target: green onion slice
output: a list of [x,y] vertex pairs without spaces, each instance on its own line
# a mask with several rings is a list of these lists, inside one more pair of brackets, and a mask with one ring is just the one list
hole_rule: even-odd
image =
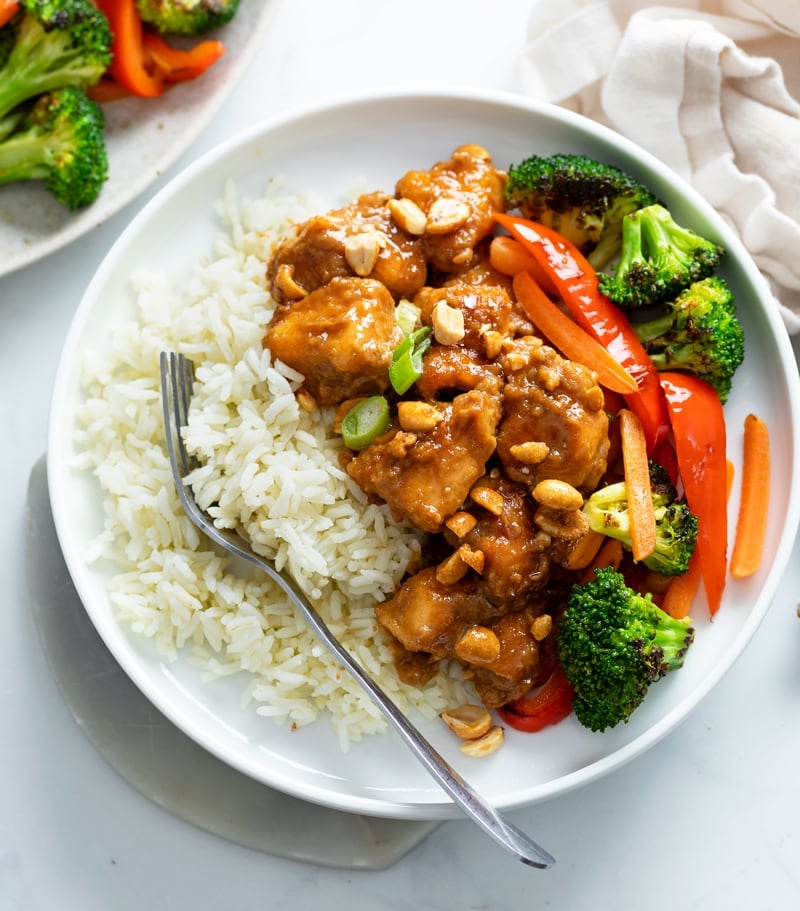
[[407,299],[401,299],[398,303],[395,309],[395,320],[405,336],[410,335],[419,324],[421,312],[420,308]]
[[431,345],[430,335],[432,330],[428,327],[422,327],[409,335],[395,348],[389,368],[389,378],[393,388],[399,395],[405,393],[422,374],[422,357]]
[[389,427],[390,419],[390,413],[388,401],[383,396],[377,395],[360,401],[347,412],[342,422],[341,431],[344,443],[348,448],[357,450],[365,447],[375,439]]

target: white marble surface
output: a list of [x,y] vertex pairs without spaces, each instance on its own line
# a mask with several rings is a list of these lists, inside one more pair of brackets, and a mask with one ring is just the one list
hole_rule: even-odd
[[744,655],[711,694],[677,730],[646,754],[607,778],[548,803],[510,814],[559,859],[546,873],[525,868],[490,845],[467,822],[449,821],[393,867],[376,873],[339,871],[278,859],[228,843],[176,819],[138,795],[100,758],[69,715],[49,674],[29,613],[24,566],[25,491],[29,472],[45,448],[49,397],[62,341],[82,291],[113,241],[145,200],[182,165],[253,119],[363,87],[438,83],[517,89],[514,62],[524,43],[527,0],[406,0],[401,4],[368,0],[269,0],[275,8],[263,49],[230,104],[153,190],[85,238],[43,262],[0,279],[4,518],[0,526],[5,658],[0,668],[0,910],[8,911],[85,911],[261,909],[389,909],[566,909],[786,911],[800,907],[800,789],[798,785],[800,678],[800,551],[798,547],[775,604]]

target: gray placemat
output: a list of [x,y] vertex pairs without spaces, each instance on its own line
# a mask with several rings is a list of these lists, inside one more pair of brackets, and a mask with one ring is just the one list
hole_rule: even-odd
[[146,797],[178,817],[222,838],[276,856],[347,869],[382,869],[388,867],[425,839],[439,822],[389,820],[346,813],[312,804],[275,791],[230,767],[203,749],[159,712],[124,673],[96,631],[78,598],[60,549],[51,513],[44,456],[33,468],[29,481],[26,538],[27,571],[32,610],[46,659],[67,706],[88,739],[113,768]]

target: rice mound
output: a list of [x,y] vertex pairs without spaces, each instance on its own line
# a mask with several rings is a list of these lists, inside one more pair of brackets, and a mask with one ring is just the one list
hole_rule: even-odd
[[303,379],[264,350],[261,340],[275,305],[266,288],[265,263],[278,236],[313,212],[314,205],[271,187],[263,197],[239,200],[231,183],[217,207],[220,228],[210,253],[198,261],[190,276],[179,280],[160,272],[141,271],[131,278],[137,305],[137,319],[115,326],[107,348],[87,353],[84,377],[85,400],[79,414],[77,468],[94,471],[103,493],[104,527],[88,557],[114,566],[109,596],[118,623],[153,642],[162,656],[195,664],[207,682],[246,671],[241,702],[281,723],[302,726],[326,713],[344,750],[364,736],[384,730],[386,724],[368,696],[315,637],[272,581],[255,569],[244,570],[212,546],[184,515],[174,488],[165,446],[159,380],[159,352],[172,349],[188,355],[196,365],[196,384],[184,441],[203,464],[190,478],[196,497],[223,527],[241,527],[256,548],[290,571],[338,638],[407,713],[415,708],[427,719],[470,698],[460,670],[452,665],[422,689],[405,687],[397,680],[386,635],[375,618],[374,605],[391,594],[422,547],[418,532],[394,521],[387,506],[370,504],[337,463],[342,441],[330,431],[331,409],[309,412],[299,407],[293,393]]

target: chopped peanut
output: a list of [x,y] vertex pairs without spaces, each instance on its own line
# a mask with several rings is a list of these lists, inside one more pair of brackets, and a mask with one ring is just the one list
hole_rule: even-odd
[[406,198],[394,198],[389,200],[387,204],[395,222],[400,229],[415,236],[421,235],[425,232],[426,224],[426,215],[414,201]]
[[468,564],[462,560],[458,550],[456,550],[436,567],[435,576],[438,582],[442,584],[452,584],[463,578],[469,570]]
[[345,243],[345,258],[356,275],[363,277],[370,275],[377,262],[382,245],[382,239],[376,231],[369,231],[350,236]]
[[488,359],[492,360],[498,356],[502,349],[502,335],[496,330],[487,329],[482,334],[484,345],[485,354]]
[[449,517],[445,522],[446,527],[455,534],[459,538],[463,537],[471,531],[477,523],[477,519],[472,514],[461,511]]
[[298,404],[302,410],[308,413],[312,413],[316,411],[318,407],[317,401],[309,393],[303,389],[300,389],[295,396]]
[[467,204],[462,201],[446,197],[439,197],[432,205],[428,213],[426,224],[426,231],[430,234],[447,234],[460,228],[469,218],[470,210]]
[[505,503],[502,494],[493,489],[484,487],[475,487],[470,492],[470,498],[478,505],[484,508],[495,516],[500,516],[503,512]]
[[545,460],[549,453],[549,447],[547,443],[536,441],[528,441],[523,443],[512,445],[509,451],[511,456],[518,461],[525,465],[531,465],[538,464]]
[[424,432],[432,430],[443,418],[439,410],[433,405],[424,402],[409,400],[399,402],[397,407],[399,423],[403,430],[415,432]]
[[485,564],[485,555],[483,551],[471,549],[468,545],[463,544],[459,547],[458,552],[462,561],[479,574],[483,572]]
[[500,642],[496,634],[487,627],[477,625],[469,628],[458,641],[455,646],[455,654],[464,662],[477,665],[491,664],[500,656]]
[[307,296],[307,290],[297,283],[294,279],[294,267],[287,263],[281,263],[278,267],[274,280],[274,287],[281,292],[287,301],[294,301],[299,300]]
[[580,509],[583,504],[583,496],[574,486],[558,479],[546,479],[539,482],[532,491],[533,498],[542,505],[553,509],[570,511]]
[[531,633],[536,641],[542,641],[550,634],[553,625],[552,616],[548,614],[543,614],[535,618],[531,626]]
[[498,725],[493,725],[488,732],[481,737],[465,741],[460,748],[462,752],[469,756],[478,758],[490,755],[497,751],[501,747],[504,742],[504,729]]
[[440,300],[434,306],[431,316],[431,320],[435,338],[438,343],[444,345],[454,345],[461,341],[465,335],[464,315],[460,309],[452,307],[444,300]]
[[462,739],[467,740],[479,738],[488,732],[492,725],[492,717],[490,713],[484,706],[468,703],[453,709],[449,709],[440,713],[440,718],[445,722],[452,732]]

